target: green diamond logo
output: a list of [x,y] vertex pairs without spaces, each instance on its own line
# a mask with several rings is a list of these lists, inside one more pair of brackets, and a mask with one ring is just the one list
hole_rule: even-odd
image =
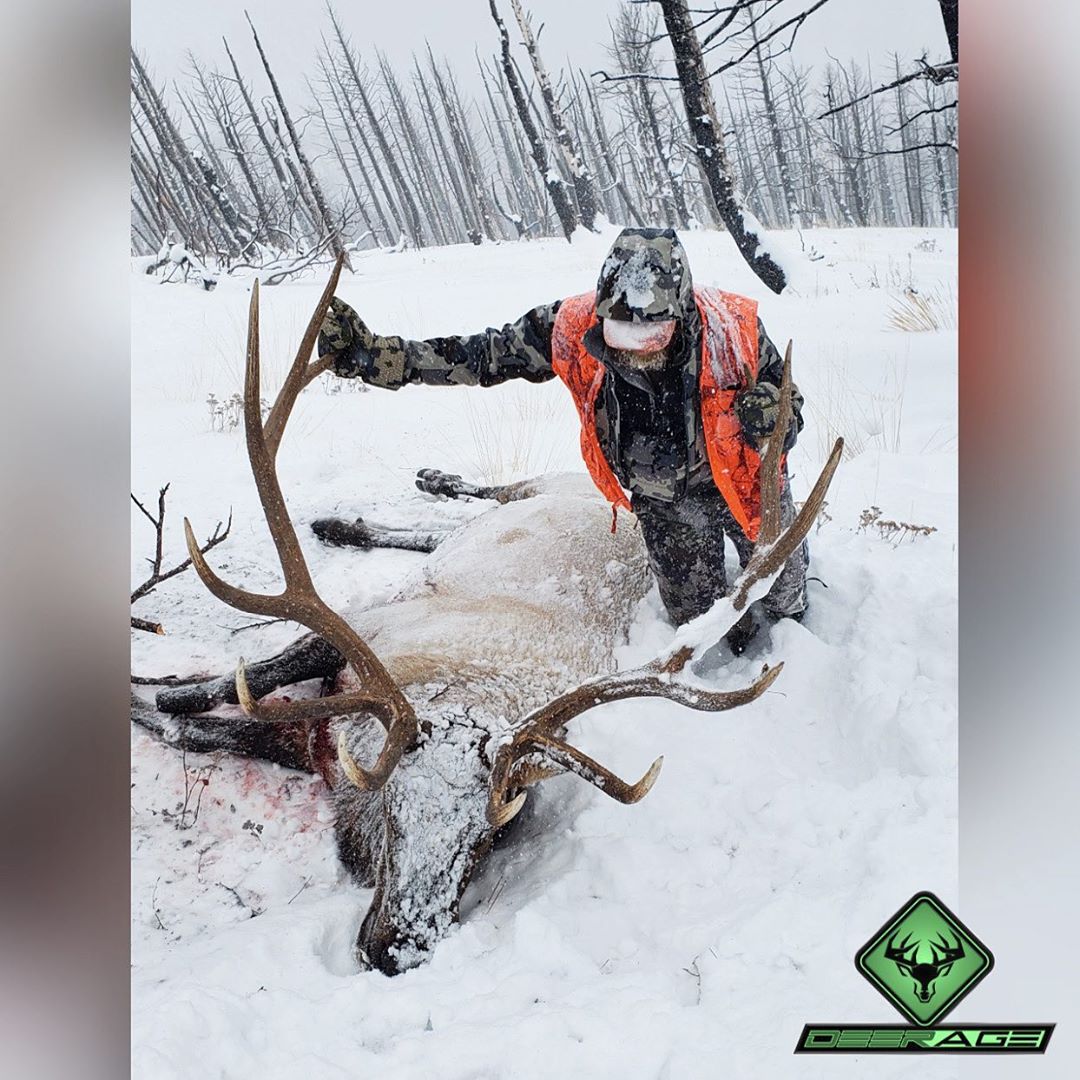
[[992,954],[934,894],[921,891],[904,905],[856,954],[856,967],[899,1011],[912,1021],[921,1025],[931,1025],[948,1012],[988,974],[994,963]]

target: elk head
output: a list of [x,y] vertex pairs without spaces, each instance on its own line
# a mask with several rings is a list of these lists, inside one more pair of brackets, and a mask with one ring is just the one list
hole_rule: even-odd
[[[237,697],[246,714],[264,723],[288,725],[307,734],[312,760],[334,792],[338,854],[358,883],[376,889],[355,946],[360,963],[391,975],[421,962],[454,922],[465,885],[497,834],[514,820],[533,785],[556,774],[573,773],[617,801],[629,804],[644,798],[657,778],[663,758],[658,758],[637,783],[626,782],[567,742],[566,725],[599,704],[635,697],[663,697],[700,711],[723,711],[757,699],[779,675],[782,664],[766,670],[750,687],[725,693],[678,679],[696,652],[686,644],[640,668],[591,679],[522,716],[508,719],[497,706],[487,705],[482,687],[469,689],[466,674],[434,694],[429,679],[394,680],[361,635],[317,595],[277,480],[275,459],[285,423],[301,389],[328,365],[309,359],[340,273],[340,259],[315,310],[292,367],[265,422],[260,415],[258,284],[253,285],[248,331],[244,417],[248,454],[268,526],[280,559],[285,585],[278,595],[255,594],[227,584],[208,566],[185,520],[188,549],[199,576],[215,596],[241,611],[298,621],[336,647],[348,663],[332,696],[285,702],[254,699],[241,662],[236,673]],[[751,584],[773,578],[812,524],[840,455],[840,441],[813,493],[788,531],[779,533],[779,450],[785,431],[779,429],[764,460],[763,511],[762,544],[738,582],[734,620],[746,604]],[[790,420],[790,391],[785,392],[782,416]]]
[[909,933],[900,944],[896,944],[896,933],[890,940],[885,952],[885,958],[894,962],[903,975],[913,978],[915,991],[919,1000],[924,1003],[929,1002],[935,993],[937,978],[948,974],[953,964],[964,957],[964,950],[959,938],[955,945],[950,945],[944,936],[939,933],[936,942],[928,942],[931,953],[929,961],[918,959],[919,949],[924,944],[920,939],[913,942]]

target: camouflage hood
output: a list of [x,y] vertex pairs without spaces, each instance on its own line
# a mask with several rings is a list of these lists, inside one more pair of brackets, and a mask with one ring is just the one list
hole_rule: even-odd
[[617,237],[603,265],[597,287],[597,314],[600,318],[636,322],[648,322],[661,319],[673,319],[684,322],[694,314],[693,283],[685,251],[673,229],[626,228]]

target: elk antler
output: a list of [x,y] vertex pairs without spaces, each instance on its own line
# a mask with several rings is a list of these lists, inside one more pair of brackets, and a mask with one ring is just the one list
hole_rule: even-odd
[[676,681],[671,677],[681,671],[692,655],[687,650],[673,661],[655,661],[643,667],[590,680],[532,712],[509,743],[498,748],[493,768],[488,813],[489,822],[497,827],[506,824],[523,806],[527,794],[523,789],[514,799],[506,800],[509,790],[525,787],[553,773],[536,764],[536,757],[557,767],[554,772],[570,771],[591,783],[611,797],[623,803],[636,803],[648,793],[659,773],[664,758],[658,758],[636,784],[627,783],[556,735],[567,722],[599,705],[629,698],[655,697],[669,699],[699,711],[720,712],[754,701],[770,687],[783,669],[783,663],[765,671],[751,686],[733,691],[713,691]]
[[498,828],[513,818],[524,804],[527,786],[562,771],[573,772],[621,803],[635,803],[646,795],[657,778],[664,758],[658,758],[636,784],[628,784],[557,735],[568,721],[603,703],[638,697],[662,697],[699,711],[720,712],[746,704],[760,697],[779,676],[783,663],[766,669],[752,685],[735,691],[713,691],[675,680],[693,658],[724,635],[738,619],[749,601],[762,594],[806,535],[819,510],[842,453],[843,441],[838,439],[804,506],[786,530],[781,531],[781,454],[791,420],[791,341],[785,353],[778,418],[761,460],[761,524],[753,555],[734,583],[730,595],[714,604],[711,610],[680,629],[673,650],[640,668],[593,679],[558,697],[532,713],[510,741],[496,751],[488,809],[489,822]]
[[311,319],[298,352],[265,424],[260,413],[259,283],[254,282],[250,302],[244,396],[244,421],[249,460],[267,523],[281,563],[286,586],[280,594],[257,594],[227,584],[210,568],[198,546],[188,519],[184,523],[189,554],[201,580],[217,598],[242,611],[300,622],[343,653],[363,685],[364,691],[310,701],[259,704],[248,688],[241,660],[236,673],[238,700],[249,715],[272,722],[316,719],[362,711],[374,713],[388,730],[385,744],[371,772],[358,766],[339,739],[339,759],[350,780],[368,791],[382,787],[404,753],[414,744],[419,729],[415,711],[365,641],[318,596],[284,500],[276,472],[276,455],[285,424],[301,390],[327,366],[323,361],[308,362],[337,283],[343,259],[339,258]]
[[717,601],[709,611],[679,628],[669,654],[672,658],[683,648],[690,646],[695,659],[727,632],[750,603],[764,595],[787,561],[806,537],[819,512],[842,455],[844,443],[842,437],[836,440],[827,460],[802,507],[789,526],[781,532],[780,498],[782,485],[781,462],[784,444],[793,414],[791,404],[791,366],[792,344],[789,340],[785,353],[777,423],[767,442],[760,464],[761,502],[761,523],[754,550],[727,597]]

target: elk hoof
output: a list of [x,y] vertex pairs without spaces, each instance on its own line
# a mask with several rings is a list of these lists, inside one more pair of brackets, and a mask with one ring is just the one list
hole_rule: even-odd
[[333,546],[357,547],[368,551],[373,545],[373,539],[369,530],[361,517],[352,522],[341,519],[328,518],[314,521],[311,526],[313,532],[321,541]]

